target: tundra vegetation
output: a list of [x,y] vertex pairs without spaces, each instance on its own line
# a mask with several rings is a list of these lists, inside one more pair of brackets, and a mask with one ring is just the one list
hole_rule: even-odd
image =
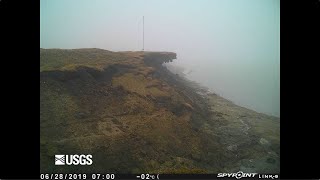
[[[280,154],[279,137],[279,119],[239,107],[179,75],[172,73],[162,65],[176,59],[176,54],[169,52],[115,52],[99,49],[40,49],[40,156],[41,172],[46,173],[86,172],[133,173],[166,173],[187,174],[214,173],[236,171],[268,173],[279,173],[279,160]],[[54,154],[93,154],[93,162],[92,166],[54,166]]]

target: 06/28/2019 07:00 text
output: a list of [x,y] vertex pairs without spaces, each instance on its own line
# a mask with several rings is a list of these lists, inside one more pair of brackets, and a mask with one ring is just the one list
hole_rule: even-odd
[[92,173],[94,174],[40,174],[40,179],[72,179],[76,180],[77,179],[81,180],[84,179],[107,179],[105,180],[111,179],[115,179],[115,174],[102,174],[96,173],[98,174]]

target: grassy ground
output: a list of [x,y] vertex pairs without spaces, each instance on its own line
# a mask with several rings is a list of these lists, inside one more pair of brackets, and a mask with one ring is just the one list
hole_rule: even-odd
[[[41,163],[41,172],[71,172],[76,170],[78,172],[91,171],[133,173],[167,171],[184,172],[190,170],[190,172],[205,172],[196,165],[192,157],[201,153],[201,142],[197,132],[193,130],[190,124],[191,113],[186,105],[188,101],[173,88],[160,78],[152,77],[156,68],[145,65],[142,52],[124,52],[118,53],[95,49],[69,50],[47,50],[43,49],[40,53],[40,89]],[[55,167],[52,158],[56,153],[66,154],[89,153],[93,155],[93,165],[89,167],[79,167],[75,169],[71,167]]]
[[[54,49],[40,49],[40,154],[41,172],[82,172],[151,173],[215,173],[236,170],[256,170],[260,172],[278,172],[279,138],[278,121],[228,103],[218,97],[212,96],[207,99],[197,94],[195,88],[186,85],[184,80],[166,70],[160,65],[175,58],[175,53],[155,52],[114,52],[98,49],[76,49],[72,50]],[[93,154],[93,166],[54,166],[54,154]]]

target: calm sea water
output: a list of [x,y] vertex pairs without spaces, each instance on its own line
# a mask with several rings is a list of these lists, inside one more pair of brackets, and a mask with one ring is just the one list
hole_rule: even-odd
[[179,59],[170,64],[176,66],[183,67],[186,77],[191,80],[198,82],[207,87],[212,91],[240,106],[259,112],[278,117],[280,117],[280,64],[275,61],[268,61],[265,63],[258,61],[254,62],[242,61],[243,65],[240,65],[231,61],[222,63],[219,61],[210,61],[198,60],[196,64],[194,61],[187,61],[183,62],[183,59]]

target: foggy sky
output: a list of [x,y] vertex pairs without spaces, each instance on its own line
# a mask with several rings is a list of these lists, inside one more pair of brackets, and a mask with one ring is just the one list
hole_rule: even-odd
[[100,48],[115,51],[133,51],[142,49],[142,16],[145,16],[145,51],[172,51],[177,53],[177,59],[174,64],[193,70],[189,77],[203,84],[215,92],[239,105],[271,115],[280,116],[280,0],[138,0],[41,0],[40,15],[40,48]]

